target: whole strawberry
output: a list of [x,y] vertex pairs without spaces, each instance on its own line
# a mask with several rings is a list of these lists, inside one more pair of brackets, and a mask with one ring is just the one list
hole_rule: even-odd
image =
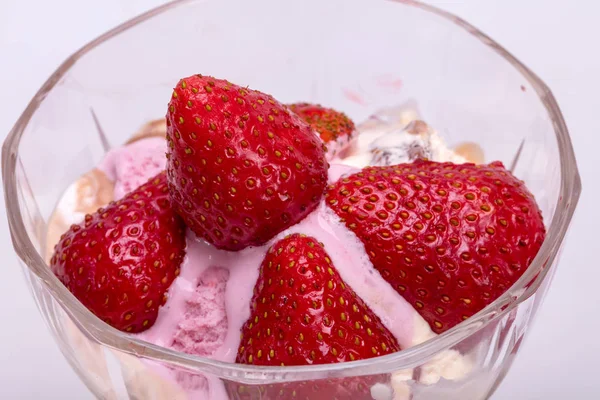
[[355,132],[355,124],[350,118],[343,113],[330,108],[324,107],[318,104],[304,103],[296,103],[288,105],[289,108],[318,132],[323,142],[332,147],[329,151],[331,156],[335,156],[339,146],[350,141]]
[[196,234],[220,249],[239,250],[248,246],[263,244],[278,233],[301,220],[318,205],[326,185],[328,164],[325,159],[323,146],[312,128],[269,95],[232,84],[226,81],[206,76],[195,75],[181,80],[174,90],[167,114],[167,169],[171,196],[177,211]]
[[[236,362],[245,364],[286,366],[337,363],[370,358],[399,351],[400,347],[394,337],[383,325],[380,320],[340,277],[324,248],[313,238],[295,233],[276,243],[268,252],[262,264],[251,305],[251,315],[242,328],[241,341]],[[275,386],[262,395],[262,399],[277,398],[281,389],[289,395],[282,398],[291,398],[294,391],[299,398],[338,398],[357,399],[368,393],[367,381],[361,379],[338,385],[329,380],[316,391],[313,384],[292,384],[282,387]]]
[[373,265],[390,284],[408,301],[412,304],[437,333],[443,332],[476,313],[504,293],[525,271],[536,255],[545,237],[545,229],[540,211],[532,195],[523,183],[510,174],[500,162],[485,165],[441,163],[419,160],[412,163],[386,167],[370,167],[339,181],[327,189],[326,201],[363,243]]
[[113,202],[91,215],[87,214],[83,223],[73,226],[61,237],[50,263],[51,269],[61,281],[90,311],[113,327],[126,332],[140,332],[153,325],[157,317],[158,309],[166,300],[166,292],[179,271],[185,252],[184,223],[171,207],[165,173],[162,172],[117,202]]

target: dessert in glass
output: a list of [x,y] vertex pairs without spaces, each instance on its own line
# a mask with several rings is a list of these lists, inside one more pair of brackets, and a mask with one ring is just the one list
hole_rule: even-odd
[[488,399],[507,372],[550,283],[581,188],[569,134],[551,92],[530,70],[474,27],[444,12],[414,1],[379,1],[367,6],[336,1],[289,4],[266,0],[251,2],[176,1],[149,12],[100,37],[69,58],[45,84],[14,127],[3,148],[3,176],[13,242],[38,305],[64,355],[97,398],[166,399]]

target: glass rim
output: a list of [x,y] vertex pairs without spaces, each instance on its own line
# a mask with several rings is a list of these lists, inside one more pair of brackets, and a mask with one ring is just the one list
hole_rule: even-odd
[[499,54],[515,68],[531,86],[544,106],[553,125],[559,149],[561,178],[559,195],[554,215],[548,227],[546,238],[537,255],[522,277],[502,295],[475,315],[451,329],[420,344],[389,355],[363,360],[342,363],[301,366],[269,367],[230,363],[187,354],[152,344],[111,327],[99,319],[77,300],[50,270],[45,261],[35,248],[28,235],[19,207],[16,172],[20,140],[30,120],[46,96],[78,59],[101,44],[136,26],[173,8],[204,0],[175,0],[150,10],[116,27],[93,40],[67,58],[47,80],[32,99],[6,138],[2,150],[2,174],[7,215],[14,249],[18,256],[39,279],[76,325],[89,339],[129,355],[140,357],[247,383],[287,381],[322,378],[324,374],[340,377],[377,374],[412,368],[419,365],[439,352],[451,347],[501,317],[527,299],[537,290],[548,273],[557,255],[568,229],[581,193],[581,181],[567,127],[559,107],[551,91],[538,76],[495,41],[464,20],[448,12],[415,0],[386,0],[418,8],[453,23]]

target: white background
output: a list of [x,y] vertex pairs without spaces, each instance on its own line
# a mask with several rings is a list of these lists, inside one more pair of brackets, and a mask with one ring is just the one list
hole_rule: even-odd
[[[600,398],[600,299],[600,263],[597,256],[600,220],[598,155],[596,147],[600,146],[600,22],[600,4],[594,0],[428,0],[432,4],[444,8],[466,19],[498,41],[544,79],[554,92],[565,115],[575,147],[584,190],[552,289],[511,371],[492,400],[576,399],[583,400]],[[42,0],[32,1],[0,0],[0,135],[0,140],[4,138],[34,93],[48,76],[68,55],[99,34],[136,14],[162,2],[158,0]],[[5,218],[0,219],[0,254],[4,255],[0,287],[0,399],[90,399],[90,395],[67,365],[49,335],[26,288],[13,252]]]

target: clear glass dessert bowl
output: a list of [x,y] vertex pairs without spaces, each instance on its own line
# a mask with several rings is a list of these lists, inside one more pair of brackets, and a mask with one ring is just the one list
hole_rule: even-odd
[[[3,145],[2,164],[8,218],[14,246],[39,309],[67,360],[97,398],[166,399],[205,398],[203,392],[195,391],[197,380],[215,382],[211,398],[228,398],[217,382],[237,382],[245,386],[239,398],[260,398],[266,385],[281,385],[287,382],[337,379],[342,386],[357,376],[380,375],[385,383],[371,389],[374,399],[488,399],[507,372],[553,278],[561,248],[582,188],[567,128],[553,94],[537,76],[490,38],[459,18],[415,1],[348,2],[344,0],[284,2],[274,0],[236,1],[183,0],[167,4],[138,17],[96,39],[66,60],[36,94]],[[226,78],[270,93],[283,102],[308,101],[333,106],[360,122],[380,109],[406,103],[415,107],[426,122],[440,131],[448,143],[475,142],[483,148],[486,161],[500,160],[523,180],[536,197],[547,227],[547,238],[531,266],[507,292],[474,316],[442,334],[400,352],[383,357],[340,364],[288,367],[262,367],[225,363],[164,348],[111,328],[86,309],[48,269],[48,223],[60,197],[72,182],[96,166],[108,149],[122,145],[143,123],[164,116],[170,92],[179,78],[197,72]]]

